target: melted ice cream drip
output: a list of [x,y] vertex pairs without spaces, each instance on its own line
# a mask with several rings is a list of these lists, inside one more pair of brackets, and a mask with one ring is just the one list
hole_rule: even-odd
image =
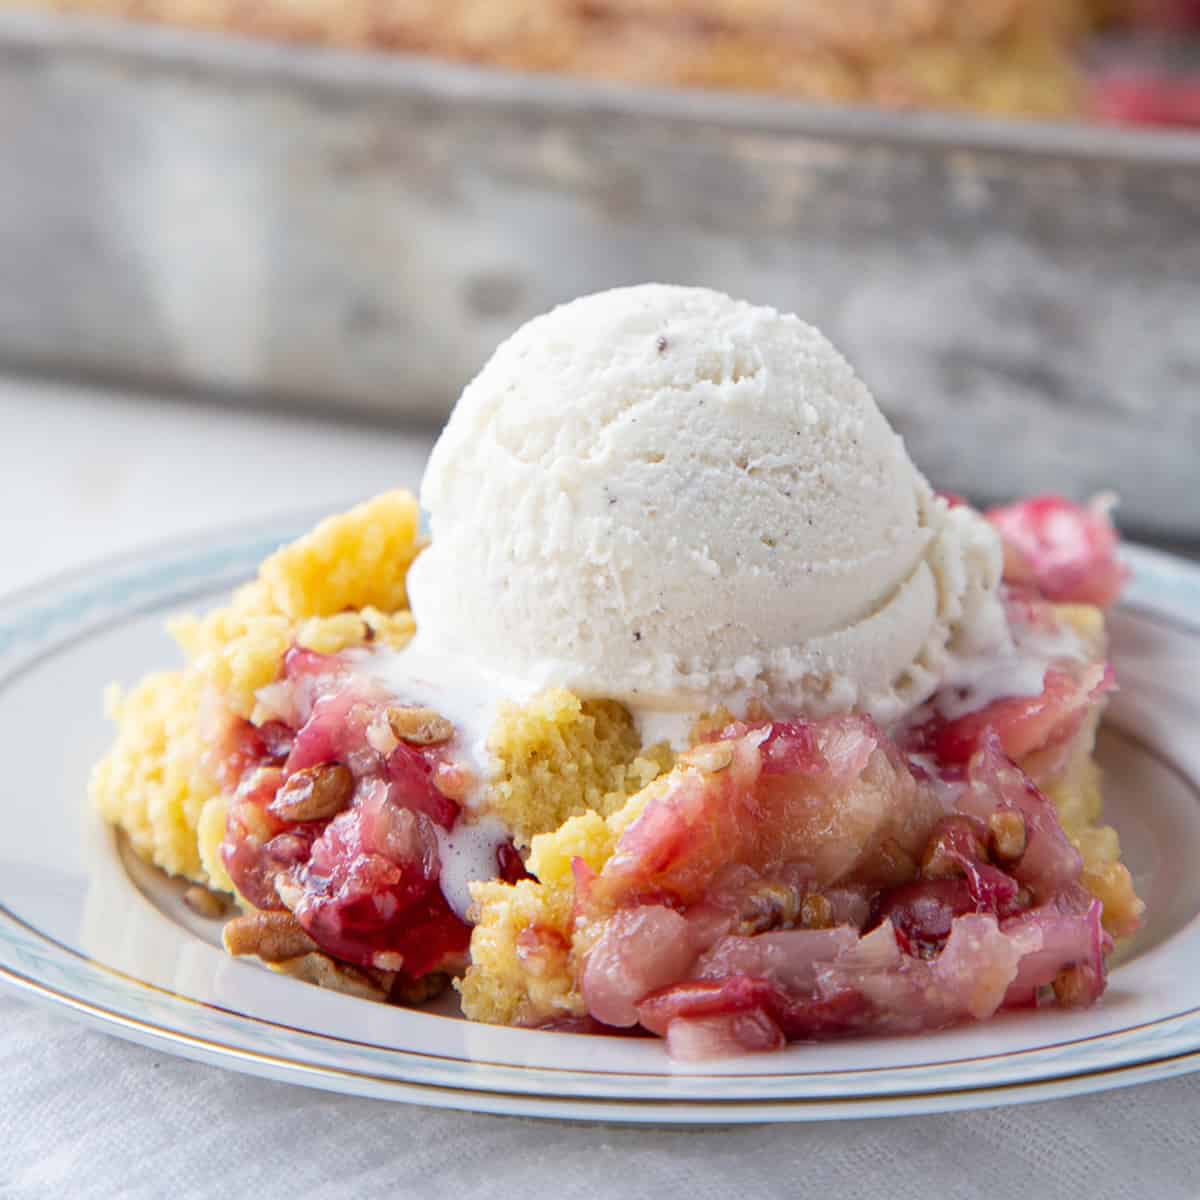
[[488,783],[493,773],[493,761],[486,745],[502,702],[523,703],[533,690],[520,682],[480,670],[477,665],[426,650],[419,637],[403,650],[352,650],[343,655],[357,673],[388,689],[401,703],[427,706],[454,724],[453,757],[473,773],[474,783],[464,798],[462,812],[451,830],[437,830],[441,868],[440,883],[445,898],[457,915],[465,919],[471,901],[469,883],[496,878],[498,873],[497,850],[510,838],[510,832],[500,820],[486,812]]
[[959,657],[952,660],[947,676],[931,702],[933,709],[942,717],[953,720],[982,709],[997,700],[1036,696],[1044,690],[1046,672],[1053,663],[1066,660],[1085,661],[1090,657],[1081,639],[1070,627],[1063,625],[1049,631],[1018,623],[1013,623],[1011,647],[1006,651]]

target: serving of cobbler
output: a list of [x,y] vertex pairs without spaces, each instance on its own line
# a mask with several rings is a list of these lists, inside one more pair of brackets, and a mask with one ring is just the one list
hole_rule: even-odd
[[[1125,579],[1106,505],[1045,496],[976,515],[954,498],[926,497],[930,521],[973,520],[1002,550],[1002,578],[991,581],[1006,659],[947,657],[923,685],[909,670],[883,701],[840,704],[834,684],[799,675],[811,711],[779,712],[779,691],[725,690],[729,702],[693,707],[671,727],[646,718],[629,696],[587,695],[560,684],[493,690],[499,699],[484,702],[454,674],[462,665],[427,651],[409,608],[409,569],[425,557],[416,499],[394,491],[333,518],[271,556],[224,608],[172,625],[187,662],[109,699],[117,740],[92,777],[93,802],[142,858],[211,892],[233,895],[240,911],[224,928],[225,948],[295,977],[373,1000],[416,1005],[453,986],[471,1021],[596,1033],[638,1030],[664,1038],[671,1056],[688,1061],[778,1048],[791,1041],[937,1029],[1015,1008],[1091,1006],[1103,995],[1110,951],[1138,928],[1142,910],[1112,828],[1100,824],[1100,781],[1092,747],[1114,676],[1106,660],[1105,617]],[[636,678],[656,636],[648,619],[631,627],[626,654]],[[930,605],[951,586],[945,564]]]
[[[228,607],[173,628],[189,659],[183,671],[153,676],[111,702],[119,737],[93,778],[93,800],[145,858],[216,891],[234,893],[243,912],[226,925],[225,946],[301,978],[381,1001],[418,1003],[454,982],[471,1020],[598,1031],[638,1026],[666,1037],[672,1054],[687,1058],[778,1047],[788,1040],[935,1028],[1016,1006],[1092,1004],[1103,993],[1107,953],[1137,927],[1141,909],[1112,829],[1099,824],[1100,793],[1091,747],[1113,676],[1105,661],[1103,611],[1121,588],[1113,534],[1104,514],[1046,496],[988,514],[1006,541],[1006,608],[1014,628],[1062,649],[1048,658],[1042,692],[965,711],[941,694],[891,730],[855,714],[812,721],[704,720],[686,751],[643,746],[622,707],[554,690],[502,711],[491,734],[495,773],[483,781],[452,722],[371,680],[363,662],[404,645],[414,628],[405,606],[404,569],[418,551],[416,502],[393,493],[331,520],[271,558]],[[469,908],[457,912],[442,886],[442,847],[469,844],[480,817],[463,803],[479,787],[513,832],[493,847],[492,879],[473,883]]]

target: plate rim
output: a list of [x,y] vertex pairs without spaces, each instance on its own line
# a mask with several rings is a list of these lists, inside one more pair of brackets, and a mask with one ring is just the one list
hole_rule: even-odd
[[[444,1107],[586,1119],[673,1123],[761,1120],[815,1120],[827,1117],[927,1112],[1074,1095],[1200,1068],[1200,1008],[1128,1028],[1010,1053],[962,1058],[908,1069],[930,1071],[997,1060],[1017,1060],[1045,1050],[1089,1042],[1130,1041],[1133,1034],[1174,1024],[1195,1025],[1182,1047],[1135,1050],[1136,1038],[1114,1062],[1076,1071],[1047,1072],[1028,1078],[890,1091],[885,1088],[834,1097],[799,1094],[751,1097],[662,1095],[611,1097],[595,1093],[550,1092],[465,1082],[438,1083],[359,1071],[218,1042],[161,1019],[155,1022],[105,1008],[84,992],[63,990],[0,961],[0,984],[125,1038],[236,1069],[326,1088]],[[0,690],[4,690],[44,656],[95,635],[109,623],[185,600],[187,590],[209,592],[244,578],[263,555],[310,522],[314,509],[206,531],[99,558],[0,595]],[[1153,548],[1125,542],[1121,555],[1135,570],[1124,609],[1167,620],[1189,635],[1200,634],[1200,565]],[[92,969],[118,976],[124,989],[153,988],[171,1005],[204,1006],[236,1024],[265,1025],[308,1040],[347,1043],[343,1037],[292,1028],[199,1001],[129,975],[60,944],[0,905],[0,949],[11,949],[11,921]],[[846,1071],[731,1075],[594,1073],[555,1068],[563,1082],[626,1079],[632,1085],[709,1081],[714,1086],[759,1079],[765,1084],[850,1076],[880,1082],[896,1067]],[[385,1056],[431,1058],[484,1072],[538,1076],[543,1068],[481,1062],[359,1042],[348,1043]],[[108,579],[114,575],[133,585],[68,615],[62,592]],[[190,567],[190,590],[174,575],[167,590],[160,589],[165,567]],[[41,633],[31,633],[30,613],[41,606]],[[1181,585],[1179,597],[1163,591],[1164,576]],[[598,1115],[621,1110],[625,1117]]]
[[118,1014],[0,966],[0,979],[7,989],[89,1027],[152,1050],[162,1050],[199,1063],[339,1093],[472,1112],[623,1124],[718,1125],[781,1122],[803,1123],[838,1119],[925,1115],[1068,1098],[1152,1082],[1200,1070],[1200,1049],[1093,1071],[997,1085],[855,1096],[728,1100],[669,1098],[639,1100],[635,1097],[611,1099],[540,1093],[513,1093],[421,1083],[340,1069],[225,1045]]

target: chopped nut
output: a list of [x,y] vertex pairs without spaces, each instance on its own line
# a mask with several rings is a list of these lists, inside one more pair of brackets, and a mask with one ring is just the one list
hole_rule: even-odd
[[959,877],[964,874],[961,864],[947,853],[944,846],[936,842],[930,842],[927,846],[922,859],[921,868],[921,876],[928,880],[935,880]]
[[366,973],[354,967],[336,962],[327,955],[317,952],[310,952],[271,964],[279,972],[326,989],[365,999],[383,1002],[387,997],[386,990]]
[[913,855],[894,837],[887,837],[879,846],[877,867],[880,882],[895,885],[910,881],[917,874],[918,864]]
[[233,956],[255,955],[266,963],[277,963],[316,951],[318,945],[304,930],[289,911],[257,911],[236,917],[227,923],[223,931],[223,942],[226,950]]
[[453,724],[431,709],[422,707],[391,707],[386,710],[387,723],[395,737],[410,744],[421,745],[431,745],[448,741],[455,733]]
[[294,772],[281,787],[268,808],[272,814],[289,821],[308,821],[329,819],[349,806],[353,795],[355,784],[353,774],[344,764],[330,763],[307,768]]
[[688,751],[684,757],[687,763],[702,770],[714,773],[725,770],[731,765],[733,758],[733,746],[727,742],[715,742],[699,745]]
[[372,958],[372,965],[379,970],[384,971],[397,972],[403,969],[404,963],[403,955],[390,951],[382,951],[374,954]]
[[957,816],[944,819],[927,843],[921,862],[921,875],[926,879],[943,879],[959,877],[965,873],[961,861],[962,857],[986,861],[987,852],[974,823],[968,818]]
[[738,910],[738,919],[733,929],[734,933],[741,936],[750,936],[776,929],[790,927],[795,921],[800,907],[797,895],[794,889],[785,885],[765,881],[755,886],[742,900]]
[[1001,810],[992,814],[989,819],[989,844],[994,857],[1012,862],[1020,858],[1026,849],[1027,833],[1024,818],[1019,812],[1012,810]]
[[394,980],[389,991],[388,998],[392,1003],[413,1006],[428,1002],[444,992],[450,984],[450,976],[444,973],[432,972],[415,980],[402,975]]
[[807,929],[821,929],[830,928],[833,923],[833,911],[831,903],[826,897],[819,894],[814,893],[805,896],[801,905],[801,924]]
[[225,897],[199,885],[192,885],[183,893],[183,900],[188,908],[198,915],[205,918],[214,919],[225,915],[228,905]]
[[1091,1002],[1094,992],[1089,974],[1084,968],[1076,966],[1061,971],[1054,980],[1052,985],[1054,994],[1059,1005],[1070,1008],[1077,1007],[1085,1007]]

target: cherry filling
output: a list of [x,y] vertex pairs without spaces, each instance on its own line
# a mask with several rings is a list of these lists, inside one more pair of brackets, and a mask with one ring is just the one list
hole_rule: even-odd
[[497,872],[497,877],[507,883],[514,884],[524,879],[534,878],[527,870],[519,852],[510,840],[501,844],[496,850]]
[[[1004,754],[993,732],[966,765],[934,783],[910,773],[895,748],[866,720],[842,717],[833,721],[729,728],[730,764],[716,772],[678,777],[623,834],[612,857],[599,875],[577,868],[577,907],[591,939],[580,986],[588,1015],[607,1025],[644,1028],[666,1037],[671,1053],[688,1059],[773,1049],[785,1042],[873,1032],[916,1032],[1054,998],[1066,1006],[1088,1005],[1102,993],[1109,940],[1100,926],[1100,906],[1080,885],[1082,861],[1063,833],[1053,806]],[[787,864],[778,861],[802,807],[822,826],[829,854]],[[838,847],[836,824],[849,811],[860,815]]]
[[443,779],[461,785],[463,768],[452,759],[452,731],[438,726],[436,714],[398,705],[395,699],[367,682],[349,677],[340,659],[295,649],[286,656],[281,691],[283,717],[257,728],[237,722],[221,759],[226,776],[238,777],[221,853],[238,892],[257,909],[288,910],[323,951],[354,966],[399,973],[414,980],[432,972],[455,972],[465,964],[470,929],[450,908],[439,885],[438,828],[449,831],[459,818],[459,804],[438,788]]
[[1032,584],[1043,598],[1055,602],[1081,603],[1107,607],[1117,599],[1128,573],[1115,556],[1119,539],[1108,517],[1108,506],[1102,501],[1094,501],[1088,506],[1080,506],[1054,495],[1047,495],[988,510],[987,517],[1001,535],[1005,550],[1005,577],[1008,582]]

